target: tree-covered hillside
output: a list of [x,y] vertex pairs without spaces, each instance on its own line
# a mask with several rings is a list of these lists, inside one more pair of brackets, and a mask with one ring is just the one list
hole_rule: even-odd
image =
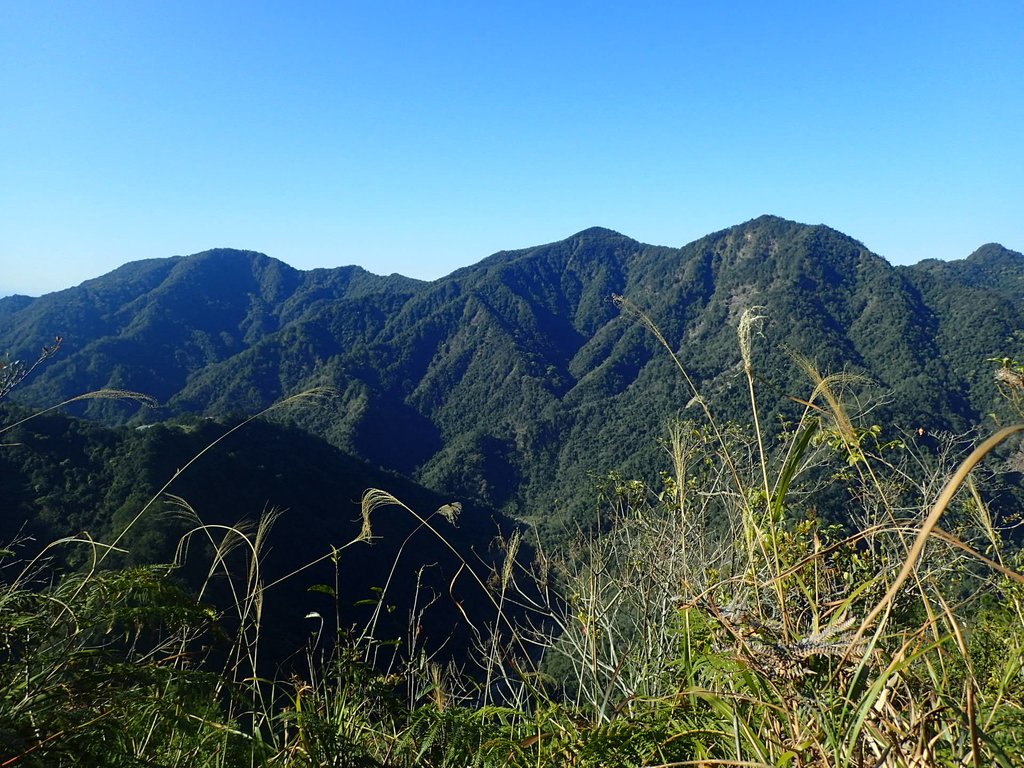
[[[511,522],[494,511],[467,504],[455,522],[435,514],[428,529],[417,517],[394,505],[380,509],[370,519],[374,539],[347,546],[362,535],[361,499],[368,487],[386,488],[425,517],[453,501],[344,453],[311,434],[282,423],[195,418],[146,426],[110,428],[85,420],[50,413],[3,431],[4,445],[0,451],[0,494],[5,506],[0,521],[0,539],[22,558],[31,558],[52,542],[71,537],[76,539],[46,550],[46,556],[66,570],[136,566],[178,562],[175,578],[197,590],[207,577],[216,544],[232,541],[232,529],[254,531],[261,520],[272,521],[259,554],[260,579],[265,584],[282,581],[262,595],[267,659],[275,665],[302,648],[311,625],[302,618],[312,610],[330,616],[340,607],[343,626],[362,623],[379,599],[388,605],[381,636],[403,637],[417,599],[437,598],[421,618],[426,645],[447,655],[463,653],[470,639],[465,626],[459,628],[457,599],[481,617],[488,613],[479,585],[457,576],[463,559],[479,564],[490,561],[492,539],[511,530]],[[243,549],[230,556],[231,569],[245,574],[253,557]],[[222,608],[232,597],[223,584],[214,584],[206,597]],[[31,413],[8,407],[0,410],[0,429]],[[321,584],[339,587],[336,602],[309,588]],[[94,548],[89,542],[116,544],[116,549]],[[332,558],[333,551],[344,547],[344,558]]]
[[861,372],[875,384],[860,387],[864,405],[891,432],[965,430],[981,422],[995,405],[985,356],[1021,353],[1020,277],[1024,255],[989,245],[963,262],[895,268],[842,232],[765,216],[676,248],[648,246],[606,229],[592,228],[558,243],[499,253],[432,283],[373,276],[355,267],[300,273],[259,254],[222,250],[184,258],[133,264],[73,289],[31,301],[3,300],[0,345],[23,357],[56,332],[65,337],[63,353],[22,392],[28,403],[48,404],[100,386],[133,389],[157,396],[162,405],[154,411],[94,400],[84,412],[112,423],[142,423],[185,413],[216,415],[253,412],[292,392],[327,385],[338,393],[331,406],[296,417],[299,425],[375,465],[397,471],[441,493],[539,519],[582,514],[576,489],[609,470],[639,475],[657,466],[665,418],[689,413],[694,393],[673,373],[674,363],[635,316],[622,316],[611,297],[620,295],[655,323],[719,418],[744,414],[745,387],[735,343],[735,323],[745,308],[761,307],[756,366],[762,385],[777,394],[764,418],[770,430],[792,417],[808,380],[792,354],[810,359],[821,372]]
[[976,407],[986,402],[991,392],[991,369],[984,360],[1009,355],[1024,357],[1024,256],[998,245],[987,243],[964,260],[951,262],[931,260],[900,269],[918,292],[934,317],[934,333],[936,342],[944,361],[963,378],[967,400]]

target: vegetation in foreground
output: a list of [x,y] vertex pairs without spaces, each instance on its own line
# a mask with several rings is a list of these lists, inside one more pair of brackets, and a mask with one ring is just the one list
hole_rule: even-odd
[[[499,541],[505,558],[489,571],[467,561],[462,577],[486,584],[498,618],[487,625],[466,614],[478,652],[461,667],[444,666],[419,651],[413,622],[402,663],[375,664],[383,648],[372,627],[343,627],[335,617],[314,615],[304,666],[287,678],[259,678],[262,580],[259,552],[272,518],[251,531],[233,530],[230,540],[244,555],[245,568],[228,569],[227,546],[216,549],[209,574],[230,584],[231,608],[218,612],[171,583],[168,565],[105,569],[104,559],[123,542],[60,541],[50,547],[84,547],[91,555],[81,572],[55,581],[45,556],[20,561],[16,544],[3,552],[0,592],[0,766],[457,766],[476,765],[583,766],[1014,766],[1024,753],[1024,578],[1012,520],[992,512],[1000,466],[1021,461],[1004,453],[1024,425],[1005,426],[970,449],[948,434],[892,441],[850,412],[858,382],[847,374],[820,375],[809,361],[796,358],[812,382],[799,415],[777,442],[763,438],[751,351],[758,315],[747,312],[738,335],[753,417],[749,427],[718,423],[694,388],[701,421],[669,423],[664,443],[667,468],[659,488],[615,476],[606,480],[593,524],[557,553],[541,550],[526,563],[517,532]],[[997,382],[1019,419],[1024,421],[1024,367],[1008,359],[999,363]],[[370,537],[381,505],[404,506],[384,491],[364,496],[364,534],[330,553],[338,561]],[[449,505],[427,515],[405,508],[426,529],[459,510]],[[343,603],[344,584],[312,585]],[[647,317],[624,305],[654,331]]]

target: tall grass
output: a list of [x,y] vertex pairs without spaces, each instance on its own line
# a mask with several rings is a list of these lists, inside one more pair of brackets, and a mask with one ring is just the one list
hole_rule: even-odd
[[[208,574],[225,577],[232,593],[231,621],[169,585],[158,567],[107,572],[96,567],[52,585],[43,560],[24,565],[7,552],[0,598],[0,765],[310,766],[894,766],[1012,766],[1024,763],[1024,559],[987,506],[979,467],[1024,429],[1008,425],[965,451],[952,439],[926,458],[911,438],[865,422],[850,406],[863,379],[844,373],[822,375],[808,359],[791,354],[808,379],[808,391],[792,396],[796,414],[788,432],[773,440],[760,420],[759,380],[753,352],[762,309],[745,312],[738,330],[738,351],[750,404],[750,424],[722,423],[652,319],[620,298],[623,310],[648,328],[672,357],[704,416],[697,422],[669,421],[664,439],[665,469],[658,485],[610,474],[601,491],[601,519],[549,552],[522,530],[498,541],[503,558],[491,566],[459,556],[459,575],[490,595],[490,617],[464,616],[476,639],[476,654],[453,666],[424,651],[411,628],[402,653],[382,665],[376,613],[359,631],[345,632],[338,617],[307,616],[321,625],[301,670],[286,679],[259,679],[263,594],[271,587],[259,563],[275,519],[271,512],[251,529],[194,525],[179,549],[182,559],[197,536],[213,546]],[[457,513],[457,504],[419,513],[381,489],[370,489],[363,500],[363,530],[353,541],[329,548],[318,561],[340,559],[372,536],[378,514],[406,514],[446,545],[436,521]],[[218,626],[234,628],[226,662],[213,669],[201,649]],[[97,566],[124,535],[108,544],[72,540],[56,546],[90,546]],[[999,386],[1015,386],[1016,379],[1003,373]],[[335,583],[336,609],[347,597]],[[177,499],[183,514],[194,516],[186,500]],[[842,520],[823,514],[840,507]]]

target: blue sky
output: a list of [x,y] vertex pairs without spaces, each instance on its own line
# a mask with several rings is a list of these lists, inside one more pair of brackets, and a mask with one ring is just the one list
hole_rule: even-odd
[[256,249],[300,268],[359,264],[375,272],[435,278],[501,250],[555,241],[592,225],[607,226],[644,242],[674,246],[765,213],[836,227],[895,263],[965,256],[986,241],[1024,250],[1024,2],[711,3],[699,2],[239,2],[75,2],[4,0],[0,36],[0,290],[35,295],[73,285],[131,260],[191,253],[218,246]]

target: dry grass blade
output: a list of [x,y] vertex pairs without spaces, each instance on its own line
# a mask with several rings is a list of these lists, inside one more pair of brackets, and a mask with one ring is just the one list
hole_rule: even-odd
[[683,376],[693,395],[694,399],[702,406],[709,421],[713,421],[705,400],[675,352],[653,320],[637,306],[621,295],[613,294],[612,299],[614,304],[624,312],[640,320],[643,326],[648,329],[668,352],[676,366]]
[[848,372],[834,373],[823,376],[810,358],[793,349],[787,349],[788,354],[801,369],[814,385],[814,389],[805,404],[812,407],[819,396],[824,398],[828,407],[826,412],[833,418],[836,428],[849,445],[856,444],[856,433],[852,423],[836,392],[843,387],[852,384],[870,384],[872,379],[862,375]]
[[104,399],[132,400],[151,407],[156,407],[160,403],[154,398],[145,394],[127,390],[113,389],[100,389],[92,392],[81,394],[49,407],[35,412],[20,420],[4,426],[0,430],[0,435],[37,417],[44,415],[76,402],[87,400]]
[[388,492],[374,488],[370,488],[363,494],[361,505],[362,528],[356,540],[371,541],[373,537],[371,522],[372,515],[379,509],[390,506],[402,507],[408,509],[400,500]]
[[[991,436],[975,449],[960,466],[943,489],[924,522],[909,552],[899,573],[885,594],[868,614],[855,634],[854,641],[860,640],[876,618],[887,609],[903,584],[915,569],[930,536],[958,490],[978,463],[999,444],[1014,434],[1024,431],[1024,423],[1004,428]],[[1017,580],[1024,580],[1018,573]]]
[[19,361],[9,362],[5,359],[0,361],[0,400],[5,397],[35,370],[59,350],[63,340],[61,336],[56,336],[52,345],[43,345],[37,358],[31,365],[26,366]]
[[741,355],[745,369],[748,373],[752,371],[752,338],[755,332],[759,332],[763,321],[768,316],[761,314],[767,307],[756,305],[744,309],[738,327],[738,336]]

